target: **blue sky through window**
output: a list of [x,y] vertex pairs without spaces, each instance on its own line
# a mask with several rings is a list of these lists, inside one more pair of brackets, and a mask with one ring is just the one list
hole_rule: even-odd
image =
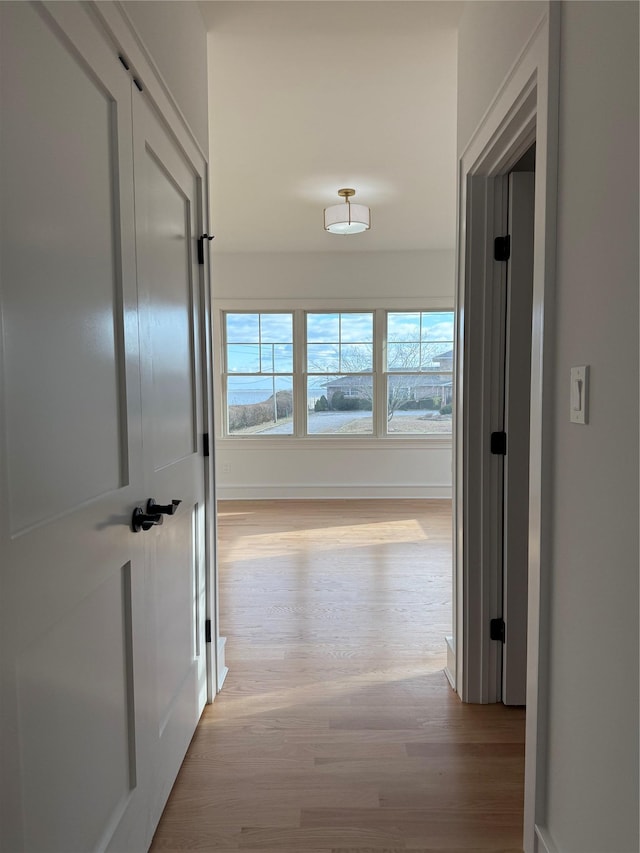
[[389,312],[388,317],[388,326],[387,330],[388,340],[401,342],[422,341],[453,343],[453,312]]
[[307,313],[307,343],[373,343],[373,313]]
[[293,322],[291,314],[266,314],[228,313],[226,317],[226,356],[228,373],[291,373],[293,369]]
[[[454,317],[453,312],[390,312],[388,316],[387,349],[387,371],[424,371],[428,372],[451,368],[453,344],[453,327]],[[444,360],[440,358],[441,354],[447,356]]]
[[[314,435],[318,430],[310,425],[310,418],[323,421],[323,434],[330,417],[352,417],[347,432],[372,433],[376,406],[387,406],[389,390],[402,387],[412,396],[391,412],[417,411],[415,403],[431,400],[425,429],[410,428],[419,433],[433,431],[428,425],[441,420],[451,413],[440,412],[436,404],[449,405],[451,396],[454,312],[438,310],[379,312],[381,332],[374,344],[374,312],[299,312],[306,324],[295,328],[301,339],[295,344],[302,350],[306,346],[302,386],[294,368],[293,312],[232,312],[224,314],[225,346],[225,368],[224,373],[227,434],[269,432],[256,417],[263,417],[264,404],[271,403],[271,421],[276,423],[278,435],[293,432],[292,406],[295,377],[296,393],[306,391],[307,426],[295,428]],[[377,376],[373,350],[380,343],[383,348],[378,357],[384,358],[383,376]],[[392,432],[411,432],[407,425],[404,429],[394,426]],[[315,408],[323,396],[327,401],[324,408]]]
[[338,371],[357,372],[367,372],[373,370],[373,312],[365,313],[307,313],[307,369],[309,373],[329,373]]

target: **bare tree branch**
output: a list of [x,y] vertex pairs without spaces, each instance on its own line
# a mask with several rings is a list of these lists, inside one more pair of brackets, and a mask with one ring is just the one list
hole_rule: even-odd
[[[408,403],[417,401],[420,390],[425,388],[430,370],[439,371],[438,356],[443,354],[443,343],[421,342],[417,339],[409,341],[400,341],[390,340],[387,344],[387,371],[388,375],[387,420],[391,421],[395,412]],[[363,378],[367,375],[373,376],[373,344],[348,347],[343,345],[340,358],[331,363],[310,364],[310,372],[325,373],[338,377],[347,374],[356,374]],[[367,401],[373,406],[374,400],[373,381],[368,383],[361,380],[354,383],[359,398]]]

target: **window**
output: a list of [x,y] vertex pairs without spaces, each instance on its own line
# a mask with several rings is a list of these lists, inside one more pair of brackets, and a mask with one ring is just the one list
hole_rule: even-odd
[[388,431],[397,434],[405,434],[451,432],[451,419],[453,396],[453,312],[388,312],[387,319],[386,361],[387,414]]
[[226,430],[229,435],[268,434],[293,434],[293,315],[289,313],[226,313],[225,318],[225,348]]
[[306,360],[307,382],[306,404],[308,434],[333,434],[347,431],[351,434],[371,434],[373,430],[374,369],[373,358],[373,313],[307,313],[306,318]]
[[379,309],[367,312],[349,311],[230,312],[223,314],[224,346],[224,368],[223,372],[225,433],[230,436],[345,436],[404,437],[451,433],[453,394],[453,311],[388,311]]

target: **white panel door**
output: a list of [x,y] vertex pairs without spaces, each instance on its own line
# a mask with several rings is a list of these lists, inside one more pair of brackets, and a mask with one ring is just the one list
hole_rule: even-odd
[[149,828],[146,785],[149,774],[143,724],[150,689],[146,682],[143,540],[130,531],[130,511],[142,499],[141,422],[136,300],[130,79],[82,6],[74,3],[34,4],[0,2],[0,206],[1,364],[0,579],[1,667],[1,849],[5,851],[133,851],[145,849]]
[[505,430],[507,434],[507,453],[504,460],[503,589],[503,615],[505,626],[502,666],[502,701],[509,705],[524,705],[526,701],[529,500],[529,458],[533,273],[534,217],[534,173],[521,172],[509,174],[509,233],[511,237],[511,252],[507,275],[505,390]]
[[200,297],[201,275],[197,260],[197,240],[201,218],[201,177],[152,109],[144,93],[134,92],[134,148],[137,256],[140,329],[144,475],[147,497],[167,507],[173,499],[181,501],[175,514],[164,514],[162,525],[141,534],[147,549],[151,649],[154,680],[151,745],[154,756],[152,818],[159,818],[207,698],[204,623],[206,610],[204,472],[202,449],[203,392],[200,329]]

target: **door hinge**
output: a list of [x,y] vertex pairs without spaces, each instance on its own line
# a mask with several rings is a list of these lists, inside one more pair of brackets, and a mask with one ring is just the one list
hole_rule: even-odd
[[490,639],[496,641],[504,643],[505,641],[505,621],[501,618],[498,618],[490,620]]
[[506,236],[496,237],[494,241],[494,260],[502,262],[508,261],[510,258],[510,235],[504,235]]
[[211,620],[206,618],[205,623],[205,642],[207,643],[211,643]]
[[496,455],[506,455],[507,449],[507,433],[503,431],[501,432],[491,432],[490,449],[491,454]]
[[137,77],[133,76],[134,73],[131,69],[130,63],[122,53],[119,53],[118,56],[119,61],[127,72],[131,72],[132,80],[136,87],[140,92],[144,92],[144,87],[141,81]]
[[205,433],[203,436],[203,457],[209,457],[210,453],[209,440],[209,433]]
[[197,242],[198,262],[199,265],[204,265],[204,240],[212,241],[214,239],[214,235],[210,235],[206,233],[199,237]]

